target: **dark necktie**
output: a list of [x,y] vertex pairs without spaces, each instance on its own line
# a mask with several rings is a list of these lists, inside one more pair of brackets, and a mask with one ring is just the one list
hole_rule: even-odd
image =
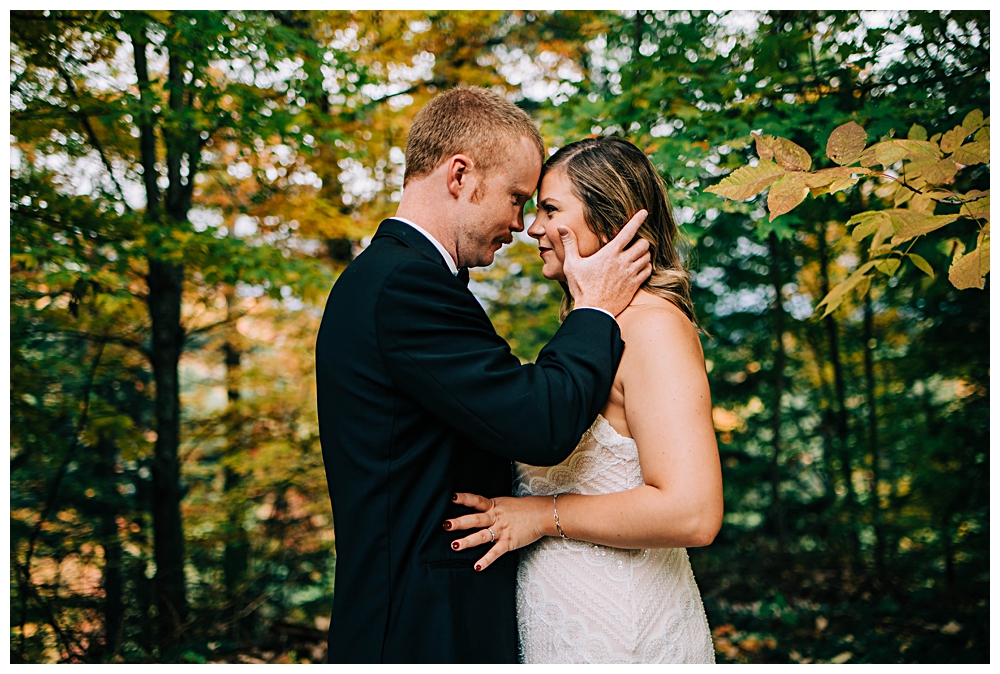
[[461,268],[458,272],[457,277],[460,282],[467,287],[469,282],[469,272],[468,268]]

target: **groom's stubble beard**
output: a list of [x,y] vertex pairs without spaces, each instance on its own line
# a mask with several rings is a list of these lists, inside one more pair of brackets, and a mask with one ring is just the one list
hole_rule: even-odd
[[492,194],[490,188],[497,189],[496,185],[490,186],[487,180],[482,180],[476,187],[470,200],[469,216],[461,226],[458,238],[457,255],[459,268],[485,267],[492,264],[496,253],[502,246],[513,242],[513,235],[506,223],[501,229],[496,212],[491,207],[493,199],[497,195]]

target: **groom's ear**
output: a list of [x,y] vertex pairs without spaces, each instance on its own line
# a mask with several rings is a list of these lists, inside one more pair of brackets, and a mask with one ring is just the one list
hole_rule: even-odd
[[468,191],[470,185],[470,181],[475,181],[470,174],[474,162],[466,155],[460,153],[449,158],[446,162],[446,170],[445,174],[447,183],[448,190],[453,197],[457,199],[463,191]]

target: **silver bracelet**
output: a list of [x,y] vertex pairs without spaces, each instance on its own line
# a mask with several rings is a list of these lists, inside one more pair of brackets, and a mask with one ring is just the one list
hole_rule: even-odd
[[568,539],[568,538],[563,531],[561,526],[559,520],[557,509],[557,505],[556,501],[559,494],[553,494],[553,509],[555,525],[558,532],[560,536],[564,539]]

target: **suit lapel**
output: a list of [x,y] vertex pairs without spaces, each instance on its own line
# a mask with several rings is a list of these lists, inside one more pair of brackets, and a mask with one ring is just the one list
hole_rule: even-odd
[[[422,234],[409,225],[396,219],[391,218],[382,221],[372,240],[383,237],[389,237],[397,239],[405,245],[422,253],[431,260],[439,263],[450,271],[439,250]],[[469,268],[460,268],[456,277],[458,281],[467,287],[469,282]]]

